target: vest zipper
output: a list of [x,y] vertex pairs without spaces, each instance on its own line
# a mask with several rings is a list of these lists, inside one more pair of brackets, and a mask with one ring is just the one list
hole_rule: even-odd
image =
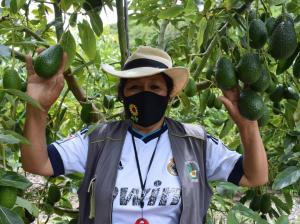
[[95,204],[96,206],[95,199],[95,185],[96,177],[95,177],[93,178],[92,178],[89,184],[88,190],[89,196],[90,208],[89,215],[89,219],[91,219],[95,218],[95,209],[96,211]]

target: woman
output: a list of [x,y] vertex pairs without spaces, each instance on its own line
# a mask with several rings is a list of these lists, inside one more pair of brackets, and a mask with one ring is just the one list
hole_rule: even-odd
[[85,129],[66,139],[52,143],[47,147],[45,137],[46,118],[48,110],[58,97],[63,87],[63,73],[67,55],[64,55],[61,67],[56,76],[48,80],[43,80],[38,77],[33,70],[31,57],[27,57],[28,81],[27,93],[32,97],[40,102],[45,111],[41,111],[28,105],[24,134],[30,140],[31,146],[22,146],[22,162],[25,170],[37,174],[47,176],[56,176],[78,171],[86,173],[79,192],[80,206],[80,218],[79,223],[111,223],[115,224],[132,223],[140,224],[153,223],[175,223],[194,224],[203,223],[209,204],[211,193],[207,181],[214,180],[220,180],[229,181],[238,185],[251,187],[265,184],[268,180],[268,167],[265,150],[259,132],[257,122],[248,120],[241,116],[237,107],[237,100],[239,96],[239,89],[234,89],[224,92],[224,96],[220,98],[239,129],[244,151],[243,156],[226,148],[221,141],[207,134],[201,126],[181,123],[165,117],[164,113],[171,98],[179,94],[188,81],[188,70],[178,67],[172,68],[171,59],[167,53],[159,49],[147,47],[140,47],[127,60],[121,72],[108,65],[101,66],[105,71],[120,78],[119,97],[123,102],[127,119],[123,121],[110,122],[102,124],[86,138]]

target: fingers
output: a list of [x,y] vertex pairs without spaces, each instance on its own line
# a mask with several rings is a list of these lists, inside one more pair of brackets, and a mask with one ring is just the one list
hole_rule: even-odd
[[26,55],[25,59],[26,61],[26,67],[28,75],[29,76],[34,75],[35,73],[33,66],[33,61],[31,56],[30,55]]
[[65,66],[67,62],[67,54],[64,52],[62,60],[61,65],[59,69],[58,73],[63,73],[65,69]]
[[234,105],[232,103],[227,97],[223,96],[220,96],[218,97],[219,99],[224,105],[230,114],[233,110],[234,112]]

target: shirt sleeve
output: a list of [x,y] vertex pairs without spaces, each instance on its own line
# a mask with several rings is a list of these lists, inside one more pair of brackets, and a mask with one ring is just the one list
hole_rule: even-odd
[[208,181],[219,180],[224,181],[228,181],[238,185],[240,180],[244,173],[243,168],[243,159],[242,155],[236,152],[229,149],[219,140],[210,135],[207,135],[206,161],[206,167],[207,177]]
[[85,129],[79,132],[78,132],[73,135],[71,135],[65,139],[59,140],[49,145],[48,146],[48,154],[51,164],[53,168],[54,174],[53,176],[56,176],[78,172],[84,173],[86,164],[88,149],[88,136],[84,136],[88,129]]

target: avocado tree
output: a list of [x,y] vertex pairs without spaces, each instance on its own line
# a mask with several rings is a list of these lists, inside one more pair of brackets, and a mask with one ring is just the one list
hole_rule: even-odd
[[[237,130],[218,98],[224,90],[239,86],[241,93],[239,104],[240,112],[249,119],[258,121],[269,160],[269,183],[265,186],[251,189],[241,188],[228,183],[216,182],[210,184],[215,192],[207,218],[207,223],[223,222],[236,223],[249,222],[266,223],[286,223],[294,203],[294,199],[300,192],[300,106],[299,102],[300,84],[299,6],[297,0],[255,0],[196,1],[192,0],[176,1],[132,0],[128,6],[127,1],[95,0],[54,0],[50,1],[30,0],[2,0],[1,5],[0,30],[1,81],[0,98],[0,219],[4,223],[31,223],[42,214],[46,215],[44,222],[67,223],[75,223],[78,213],[76,200],[73,199],[82,179],[82,174],[76,173],[71,175],[44,179],[37,188],[32,177],[21,170],[20,155],[20,144],[30,144],[22,135],[27,103],[42,110],[41,105],[26,94],[26,79],[25,54],[33,55],[35,69],[46,78],[52,75],[56,66],[50,66],[47,70],[47,63],[59,65],[62,59],[62,51],[67,53],[68,59],[64,74],[66,85],[59,99],[49,112],[46,136],[49,143],[66,136],[88,125],[90,133],[101,121],[123,118],[123,106],[116,98],[116,87],[119,81],[101,71],[100,64],[106,62],[121,68],[130,52],[140,45],[148,45],[165,49],[171,56],[175,65],[188,67],[191,75],[190,79],[183,93],[173,99],[167,115],[182,121],[203,124],[211,134],[220,138],[232,149],[242,153],[242,148]],[[117,24],[104,26],[100,16],[107,8],[116,9],[118,16]]]

